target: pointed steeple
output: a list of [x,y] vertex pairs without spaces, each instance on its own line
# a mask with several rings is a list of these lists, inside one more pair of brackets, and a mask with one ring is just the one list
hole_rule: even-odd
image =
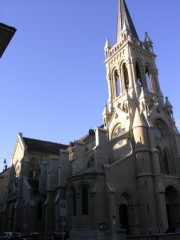
[[149,50],[153,51],[153,43],[147,32],[145,32],[145,37],[144,41],[145,47],[148,51]]
[[103,115],[108,115],[109,113],[109,111],[107,105],[105,105],[103,112],[102,116]]
[[106,41],[104,49],[106,52],[107,49],[111,49],[111,44],[109,40],[109,38],[107,38]]
[[172,118],[173,118],[173,107],[169,100],[168,101],[168,97],[166,97],[166,100],[164,108],[167,114]]
[[146,125],[142,117],[141,116],[139,111],[137,107],[136,109],[134,119],[132,128],[141,127],[146,127]]
[[105,106],[102,114],[104,123],[104,128],[106,128],[108,124],[110,118],[110,114],[107,106],[106,104]]
[[125,20],[123,26],[121,33],[122,31],[122,33],[126,31],[132,32],[130,31],[132,30],[130,30],[128,25],[127,24]]
[[132,36],[138,39],[139,39],[135,28],[132,20],[127,7],[125,1],[126,0],[118,0],[118,8],[117,25],[117,32],[116,41],[119,42],[121,40],[123,28],[123,27],[125,23],[128,29],[130,33],[131,31]]
[[153,43],[149,36],[147,32],[145,32],[145,37],[144,42],[148,43],[153,44]]
[[165,97],[166,101],[165,104],[165,108],[173,108],[173,107],[168,98],[169,97]]

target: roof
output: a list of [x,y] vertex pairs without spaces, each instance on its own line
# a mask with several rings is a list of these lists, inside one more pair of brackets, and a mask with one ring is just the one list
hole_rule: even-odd
[[[81,137],[78,141],[82,142],[86,140],[90,137],[95,135],[95,133],[93,129],[89,129],[89,133]],[[102,125],[97,128],[104,128],[104,124],[102,124]]]
[[14,27],[8,26],[2,23],[0,23],[0,56],[1,58],[6,48],[11,40],[13,36],[16,31],[16,29]]
[[0,178],[8,177],[7,176],[7,175],[9,171],[10,167],[6,168],[5,167],[1,173],[0,171]]
[[120,42],[122,36],[122,32],[124,24],[126,24],[126,27],[127,25],[129,31],[131,32],[132,36],[138,39],[139,39],[134,25],[129,12],[125,2],[125,0],[119,0],[118,3],[118,8],[117,25],[117,34],[116,39],[117,37],[117,42]]
[[68,145],[62,144],[51,142],[45,141],[34,139],[23,137],[25,143],[29,151],[33,151],[38,152],[52,154],[59,155],[59,150],[62,149],[67,149],[68,147]]

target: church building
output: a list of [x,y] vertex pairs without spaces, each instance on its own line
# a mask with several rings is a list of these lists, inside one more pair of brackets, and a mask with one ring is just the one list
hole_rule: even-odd
[[116,43],[112,46],[108,38],[104,46],[107,83],[108,99],[102,114],[102,126],[89,130],[88,134],[73,142],[68,145],[54,143],[28,138],[19,133],[13,154],[11,172],[5,201],[1,210],[2,225],[1,230],[32,232],[60,232],[65,229],[68,233],[70,240],[89,239],[100,239],[105,240],[116,239],[124,234],[133,235],[165,233],[168,228],[180,226],[180,135],[176,127],[173,117],[173,107],[168,98],[163,96],[158,78],[158,70],[156,66],[156,55],[153,50],[153,43],[147,32],[143,41],[140,40],[124,0],[118,0],[117,33]]

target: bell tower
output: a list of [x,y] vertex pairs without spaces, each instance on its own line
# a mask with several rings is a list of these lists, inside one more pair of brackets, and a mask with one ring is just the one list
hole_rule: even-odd
[[[110,164],[116,165],[120,175],[124,175],[121,171],[125,159],[131,158],[133,164],[129,168],[135,177],[138,200],[135,204],[139,206],[139,225],[143,233],[147,233],[150,225],[153,232],[165,232],[167,228],[173,226],[174,221],[180,223],[180,216],[173,220],[170,203],[172,199],[176,204],[180,202],[180,196],[177,194],[180,189],[179,183],[177,179],[180,177],[180,135],[175,125],[172,108],[173,108],[167,97],[164,99],[160,86],[158,78],[158,71],[156,65],[156,55],[153,50],[153,42],[146,31],[144,41],[140,41],[126,4],[124,0],[118,0],[118,8],[116,42],[113,46],[107,38],[104,49],[105,55],[106,76],[107,80],[109,97],[104,109],[103,114],[104,127],[108,133],[110,153]],[[171,196],[171,191],[178,195],[177,200]],[[173,205],[177,212],[180,212],[180,207]],[[127,180],[131,172],[126,172],[126,182]],[[122,166],[118,168],[118,162]]]
[[117,116],[121,116],[121,121],[127,122],[121,127],[128,131],[132,126],[135,112],[137,107],[141,113],[143,112],[147,118],[150,113],[152,105],[159,105],[163,106],[164,104],[163,96],[160,87],[158,77],[158,72],[155,61],[156,57],[155,53],[153,51],[153,43],[146,31],[144,41],[140,41],[134,25],[125,2],[124,0],[118,0],[118,12],[117,21],[116,42],[114,46],[111,46],[109,39],[107,39],[104,47],[105,57],[105,63],[107,75],[108,90],[109,96],[108,103],[105,107],[103,114],[105,128],[109,129],[110,137],[111,138],[113,134],[114,120]]

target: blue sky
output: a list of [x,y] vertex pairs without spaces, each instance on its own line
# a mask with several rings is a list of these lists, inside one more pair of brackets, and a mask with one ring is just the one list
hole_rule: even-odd
[[[3,168],[3,159],[6,158],[9,167],[18,132],[22,132],[23,136],[66,144],[78,139],[87,133],[90,128],[94,128],[102,124],[102,112],[108,98],[108,94],[104,61],[104,45],[107,36],[111,43],[115,44],[117,9],[117,0],[1,0],[0,4],[0,22],[15,27],[17,31],[0,60],[1,85],[0,104],[1,113],[0,124],[0,172]],[[159,71],[159,80],[164,96],[168,96],[174,107],[174,117],[180,127],[180,110],[179,106],[180,100],[180,14],[180,0],[126,0],[127,4],[140,39],[144,41],[144,32],[148,32],[154,43],[154,50],[157,55],[157,67]]]

